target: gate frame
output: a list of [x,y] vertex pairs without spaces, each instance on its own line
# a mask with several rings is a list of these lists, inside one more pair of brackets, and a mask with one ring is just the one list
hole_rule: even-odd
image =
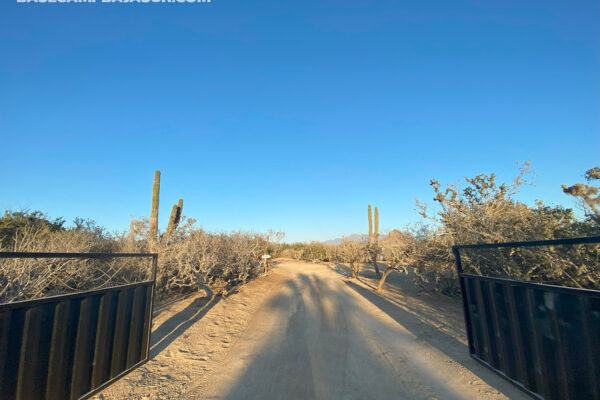
[[455,258],[457,274],[460,286],[463,305],[463,312],[470,356],[478,362],[510,382],[529,395],[537,399],[544,399],[541,395],[528,389],[519,382],[512,379],[501,370],[495,368],[487,362],[474,354],[473,334],[466,291],[464,278],[476,278],[486,280],[505,282],[517,282],[522,286],[543,289],[549,289],[553,291],[572,293],[575,292],[582,295],[596,295],[600,294],[599,290],[576,288],[523,281],[514,279],[495,277],[465,273],[463,269],[460,253],[460,249],[508,248],[506,247],[532,247],[581,244],[600,243],[600,236],[591,236],[589,237],[583,237],[564,239],[524,241],[493,243],[466,244],[464,245],[452,245],[452,251]]
[[129,284],[113,286],[97,289],[84,290],[60,295],[43,297],[39,298],[5,303],[0,303],[0,309],[10,309],[24,307],[33,304],[42,304],[59,300],[74,298],[85,297],[92,295],[105,293],[122,289],[134,287],[144,284],[151,284],[149,326],[147,336],[146,357],[114,377],[110,379],[91,391],[84,394],[77,399],[84,400],[90,398],[149,361],[150,355],[154,302],[156,291],[156,281],[158,261],[158,253],[81,253],[59,252],[54,253],[50,252],[0,252],[0,259],[19,258],[60,258],[91,259],[126,258],[151,258],[151,278],[147,280]]

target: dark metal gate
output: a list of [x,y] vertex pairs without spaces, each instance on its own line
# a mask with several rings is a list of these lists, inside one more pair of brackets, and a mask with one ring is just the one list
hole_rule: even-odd
[[549,399],[600,399],[600,291],[530,283],[513,280],[469,274],[463,271],[460,249],[483,249],[507,247],[568,245],[600,242],[600,237],[574,239],[453,246],[463,299],[465,321],[470,353],[474,358],[517,385],[536,398]]
[[116,258],[139,257],[152,258],[152,280],[132,284],[13,303],[0,304],[0,400],[40,399],[50,400],[61,399],[85,399],[96,393],[139,366],[148,361],[157,260],[157,254],[53,253],[20,253],[0,252],[0,258]]

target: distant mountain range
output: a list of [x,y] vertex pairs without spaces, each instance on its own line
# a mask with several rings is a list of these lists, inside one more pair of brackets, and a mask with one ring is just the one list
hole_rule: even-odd
[[[360,241],[362,240],[367,241],[368,239],[368,235],[366,234],[351,234],[353,235],[345,236],[346,239],[353,241]],[[337,245],[342,243],[342,238],[338,238],[334,239],[321,242],[324,244],[331,245]]]

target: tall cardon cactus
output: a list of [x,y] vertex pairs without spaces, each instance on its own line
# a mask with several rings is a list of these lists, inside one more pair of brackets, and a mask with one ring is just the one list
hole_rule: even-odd
[[178,225],[181,220],[183,204],[183,199],[179,199],[178,204],[174,205],[173,206],[170,216],[167,230],[166,235],[167,238],[173,234],[176,230]]
[[377,261],[379,250],[378,237],[379,239],[379,216],[378,209],[379,208],[375,207],[375,228],[373,232],[372,208],[371,205],[368,205],[368,213],[369,233],[369,237],[368,252],[372,263],[375,270],[376,276],[379,279],[381,276],[378,266]]
[[154,179],[152,195],[152,206],[150,219],[150,223],[149,238],[152,243],[156,243],[158,234],[158,218],[159,204],[160,182],[160,176],[161,174],[159,170],[155,171]]

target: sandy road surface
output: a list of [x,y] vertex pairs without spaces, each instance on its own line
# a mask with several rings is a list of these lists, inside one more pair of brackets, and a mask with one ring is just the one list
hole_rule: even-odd
[[347,280],[345,267],[282,261],[267,277],[261,277],[224,299],[210,301],[198,298],[181,301],[163,310],[154,321],[152,361],[101,394],[103,399],[139,398],[178,399],[353,399],[529,399],[521,391],[475,362],[468,355],[463,332],[461,308],[458,300],[439,295],[418,293],[403,276],[394,276],[383,296],[375,293],[368,271],[360,281]]

